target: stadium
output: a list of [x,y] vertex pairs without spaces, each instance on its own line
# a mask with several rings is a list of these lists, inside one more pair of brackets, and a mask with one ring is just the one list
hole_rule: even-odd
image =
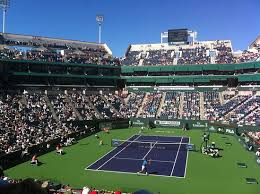
[[[105,194],[133,193],[140,194],[175,194],[254,194],[259,193],[260,169],[260,36],[252,37],[247,49],[235,52],[231,39],[197,40],[201,31],[185,28],[171,28],[161,33],[161,41],[156,43],[149,42],[145,43],[129,44],[123,57],[115,57],[109,45],[101,42],[101,33],[104,15],[97,15],[96,19],[99,29],[99,40],[95,42],[74,40],[64,38],[4,32],[0,33],[0,189],[0,194],[24,193],[28,194],[35,193],[84,194],[88,193]],[[5,15],[10,1],[0,1]]]

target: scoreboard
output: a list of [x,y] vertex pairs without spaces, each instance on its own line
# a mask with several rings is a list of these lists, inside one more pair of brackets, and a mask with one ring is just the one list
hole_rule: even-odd
[[168,43],[183,42],[187,42],[188,40],[188,29],[171,29],[169,30],[168,31]]

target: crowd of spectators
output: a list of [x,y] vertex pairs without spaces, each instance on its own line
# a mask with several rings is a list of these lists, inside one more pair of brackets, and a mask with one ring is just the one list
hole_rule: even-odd
[[252,96],[249,95],[237,95],[231,99],[224,104],[222,105],[216,106],[215,110],[215,114],[217,119],[227,121],[225,117],[224,116],[226,115],[232,110],[244,102]]
[[246,50],[247,51],[243,51],[242,55],[240,57],[236,57],[235,59],[235,63],[240,63],[249,62],[256,61],[260,61],[260,49],[258,52],[254,52]]
[[68,99],[67,99],[65,94],[60,94],[56,95],[48,95],[48,96],[56,114],[58,117],[60,121],[71,121],[76,120],[78,119],[75,112],[73,110],[72,106],[69,104]]
[[121,97],[117,94],[108,93],[110,94],[106,94],[105,93],[104,98],[106,98],[109,103],[120,113],[120,117],[127,118],[128,110],[129,112],[128,108],[127,108],[125,103]]
[[130,93],[128,97],[128,100],[126,104],[126,108],[127,112],[124,114],[127,118],[136,117],[137,114],[139,109],[140,108],[144,98],[145,94],[144,92],[139,92],[135,93]]
[[173,92],[166,92],[164,103],[162,107],[161,108],[161,113],[160,118],[163,119],[178,119],[180,115],[179,116],[180,101],[181,93],[179,92],[175,92],[175,91]]
[[243,119],[244,117],[256,109],[260,104],[260,96],[253,96],[253,97],[243,103],[239,106],[233,110],[227,115],[226,114],[225,120],[230,121],[228,122],[236,123]]
[[219,92],[213,91],[205,91],[207,92],[203,92],[204,102],[204,118],[207,120],[214,120],[216,117],[216,110],[215,112],[216,107],[220,106],[221,105],[220,103]]
[[140,117],[145,118],[154,118],[156,115],[160,102],[162,95],[162,93],[158,92],[151,92],[153,93],[148,93],[147,98],[145,99],[146,101],[144,103],[142,110],[141,109]]
[[224,100],[227,101],[234,97],[236,95],[234,94],[224,94],[223,97]]
[[181,56],[178,60],[177,64],[179,65],[192,64],[206,64],[210,63],[210,58],[207,52],[208,49],[206,47],[202,46],[201,47],[191,48],[185,48],[187,49],[180,48],[179,52],[181,52]]
[[139,63],[141,52],[137,51],[128,51],[126,56],[127,57],[121,60],[122,65],[131,66],[137,66]]
[[260,136],[260,132],[254,131],[250,131],[246,133],[247,136],[253,139],[254,142],[259,142],[258,144],[260,144]]
[[[201,119],[223,121],[236,123],[240,125],[247,125],[260,126],[260,96],[248,94],[223,94],[225,101],[221,105],[220,100],[221,95],[218,91],[203,92],[203,99],[199,92],[179,92],[181,91],[157,92],[146,93],[144,92],[130,93],[123,98],[116,93],[98,94],[87,94],[76,91],[73,92],[52,94],[30,93],[26,92],[22,94],[14,93],[2,93],[0,96],[0,152],[5,153],[10,153],[19,150],[25,151],[29,147],[62,137],[79,130],[76,126],[72,126],[71,122],[79,119],[77,115],[81,115],[83,120],[122,118],[129,118],[136,117],[139,111],[139,118],[154,118],[157,116],[161,119],[183,119],[200,120],[201,113],[200,106],[204,105],[204,113],[205,117]],[[203,100],[203,103],[199,102]]]
[[166,50],[160,49],[162,50],[154,50],[148,51],[147,57],[144,60],[143,64],[146,65],[158,65],[156,64],[165,65],[171,65],[173,63],[173,59],[172,55],[174,52],[174,50]]
[[[55,185],[50,181],[46,181],[35,179],[31,179],[29,178],[24,180],[20,179],[13,179],[7,176],[0,176],[0,193],[21,194],[19,193],[34,194],[38,193],[45,194],[132,194],[130,193],[122,192],[121,190],[113,191],[105,189],[97,189],[93,187],[85,186],[84,187],[80,189],[76,189],[70,186],[71,185],[61,184]],[[4,192],[1,191],[3,190]]]
[[90,104],[89,101],[88,96],[80,92],[76,92],[74,93],[68,95],[68,96],[70,100],[73,104],[74,106],[80,114],[82,116],[83,120],[87,120],[100,119],[100,117],[99,115]]
[[190,119],[195,120],[199,120],[200,118],[200,96],[199,92],[184,92],[183,110],[181,117],[183,119],[189,120]]
[[215,61],[215,63],[220,64],[228,64],[236,62],[234,60],[234,56],[233,56],[231,47],[229,47],[222,43],[218,44],[214,49],[217,50],[217,55]]
[[[260,96],[245,95],[233,94],[228,93],[224,93],[223,98],[225,99],[222,105],[220,98],[221,94],[217,91],[209,91],[203,92],[203,97],[202,99],[201,98],[199,92],[183,92],[174,91],[170,92],[165,92],[165,98],[160,107],[161,100],[163,93],[159,92],[147,93],[147,97],[145,98],[145,92],[129,93],[128,100],[126,104],[120,113],[126,118],[137,117],[138,110],[140,113],[139,117],[144,118],[152,118],[158,116],[161,119],[187,119],[198,120],[202,119],[209,120],[216,120],[228,122],[234,122],[239,124],[260,125],[260,116],[258,116],[259,111],[258,108],[260,104]],[[201,105],[200,100],[203,100],[204,114],[204,118],[201,118]],[[181,100],[180,99],[183,94],[183,111],[180,111],[181,105],[180,106]],[[157,116],[158,110],[161,113]],[[141,110],[142,104],[145,99],[143,106]]]
[[238,122],[238,124],[243,125],[256,126],[260,126],[260,108],[258,105],[258,108],[257,108],[249,114],[242,119],[242,120]]
[[246,50],[242,52],[238,55],[235,55],[232,50],[231,45],[223,41],[218,41],[218,39],[215,43],[207,44],[208,43],[200,44],[200,43],[190,46],[182,46],[166,49],[164,47],[155,49],[150,48],[147,50],[141,50],[137,51],[131,50],[128,51],[125,58],[122,61],[122,65],[133,66],[143,65],[145,66],[168,65],[183,65],[206,64],[212,64],[210,63],[220,64],[241,63],[245,62],[260,61],[260,50],[257,44],[254,51],[250,50]]
[[21,182],[23,180],[18,179],[18,180],[10,178],[11,177],[4,176],[0,176],[0,186],[6,184],[13,184]]
[[91,101],[97,109],[101,115],[102,115],[104,119],[108,119],[121,117],[122,116],[115,111],[113,109],[110,105],[106,103],[104,99],[103,100],[102,95],[90,95],[90,97],[89,97]]
[[[115,58],[108,54],[103,45],[96,45],[92,46],[84,45],[83,47],[84,42],[77,44],[78,43],[71,44],[71,40],[66,43],[66,41],[58,41],[56,42],[52,40],[51,41],[45,38],[37,38],[32,40],[26,39],[22,40],[21,38],[16,40],[15,38],[11,39],[6,38],[0,34],[0,44],[6,46],[0,52],[0,59],[18,59],[33,60],[51,62],[59,62],[82,63],[90,63],[108,65],[119,65],[120,63],[119,59]],[[29,48],[26,50],[23,48]]]
[[67,124],[60,121],[55,122],[46,102],[43,97],[39,94],[27,94],[23,95],[19,94],[2,94],[0,100],[0,152],[5,153],[10,153],[19,150],[26,152],[28,152],[28,148],[57,138],[65,137],[70,134],[79,130],[77,126],[72,126],[72,124]]
[[0,51],[0,59],[29,60],[49,62],[63,62],[85,64],[120,65],[132,66],[145,65],[151,66],[156,65],[175,65],[198,64],[207,64],[214,63],[218,64],[237,63],[256,61],[260,61],[260,51],[258,43],[254,45],[254,51],[250,50],[246,50],[241,53],[241,55],[237,56],[233,53],[230,42],[227,42],[218,40],[210,43],[206,41],[204,42],[196,42],[192,45],[176,46],[166,49],[164,47],[155,49],[152,48],[144,50],[141,49],[137,50],[131,50],[131,46],[128,50],[125,58],[121,59],[110,56],[102,45],[98,46],[77,46],[68,45],[65,43],[54,43],[37,41],[19,40],[9,40],[1,37],[1,43],[3,46]]
[[0,50],[0,59],[24,60],[28,60],[48,62],[65,62],[69,63],[88,64],[111,65],[120,65],[120,60],[109,55],[104,51],[106,50],[94,49],[90,48],[82,49],[77,48],[77,50],[68,50],[62,53],[58,50],[56,50],[52,48],[32,48],[27,50],[23,50],[19,48],[10,47],[5,47]]

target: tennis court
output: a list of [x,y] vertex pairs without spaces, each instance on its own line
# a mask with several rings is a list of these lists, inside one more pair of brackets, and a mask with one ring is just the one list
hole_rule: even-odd
[[86,166],[86,170],[99,171],[103,171],[119,173],[125,173],[136,174],[140,169],[144,158],[148,159],[152,162],[148,166],[148,171],[150,175],[170,177],[174,177],[185,178],[186,173],[186,169],[188,157],[188,147],[190,141],[189,137],[150,136],[134,135],[127,140],[112,140],[112,145],[116,147],[105,155],[87,167]]

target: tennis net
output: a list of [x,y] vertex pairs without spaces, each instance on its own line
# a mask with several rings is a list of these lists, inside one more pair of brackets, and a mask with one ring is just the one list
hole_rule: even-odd
[[168,150],[195,150],[195,146],[194,144],[184,143],[173,143],[155,142],[137,141],[130,141],[126,140],[112,139],[111,144],[112,147],[120,147],[139,148],[155,149]]

